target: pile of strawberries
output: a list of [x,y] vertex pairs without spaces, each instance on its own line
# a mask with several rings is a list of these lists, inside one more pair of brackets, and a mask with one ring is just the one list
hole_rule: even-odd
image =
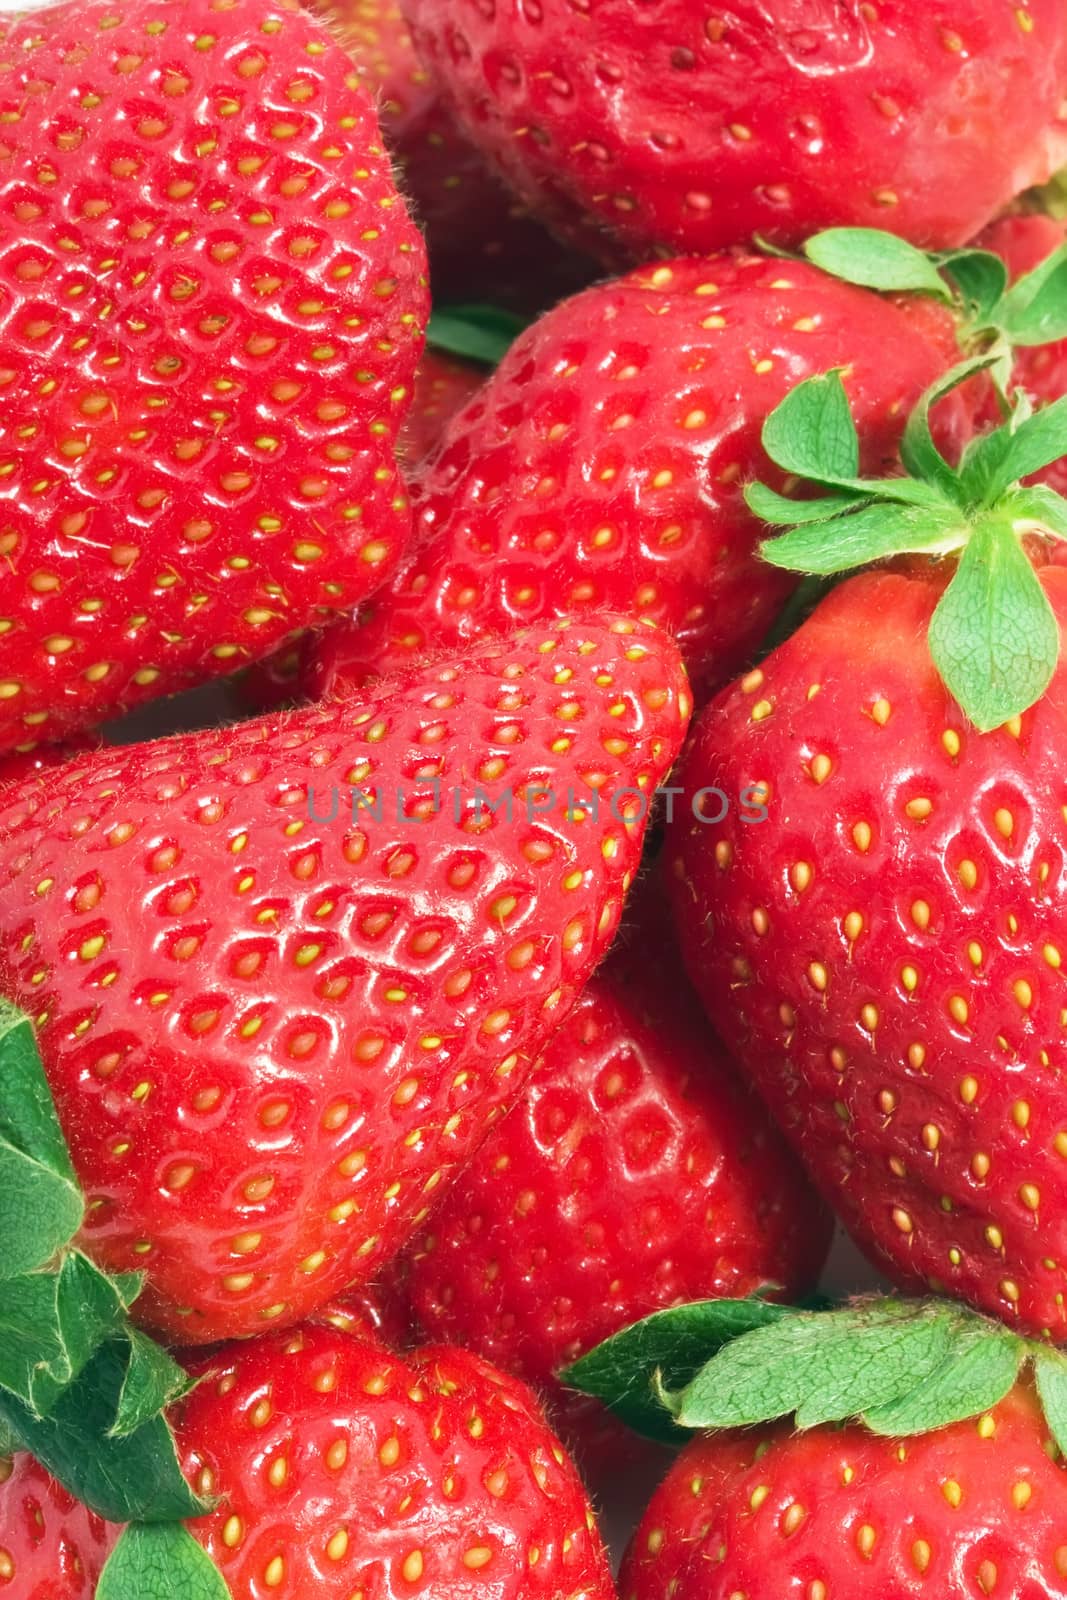
[[[73,0],[0,23],[0,1600],[1067,1600],[1067,663],[1067,237],[1067,8],[1062,0],[314,0]],[[885,1289],[836,1304],[818,1294],[836,1218],[876,1265]],[[661,1480],[614,1579],[602,1531]]]

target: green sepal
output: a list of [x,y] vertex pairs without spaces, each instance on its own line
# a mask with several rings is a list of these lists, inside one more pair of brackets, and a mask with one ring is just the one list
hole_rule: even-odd
[[942,253],[938,258],[943,271],[947,273],[956,285],[970,322],[979,327],[988,326],[995,321],[996,315],[1009,283],[1008,269],[1002,258],[990,251],[965,248],[955,251]]
[[965,498],[959,474],[942,456],[933,439],[930,418],[934,406],[968,381],[980,375],[996,363],[998,357],[991,352],[958,364],[927,390],[909,416],[901,446],[901,458],[911,477],[937,488],[948,499],[962,504]]
[[135,1524],[124,1529],[98,1581],[95,1600],[231,1600],[230,1589],[218,1568],[204,1549],[181,1524]]
[[1067,242],[1034,270],[1016,281],[1004,296],[997,310],[997,321],[1009,341],[1017,347],[1039,346],[1067,338]]
[[1063,397],[1038,411],[1016,421],[1012,427],[999,430],[985,437],[990,443],[985,454],[979,446],[965,457],[961,475],[967,492],[975,491],[975,497],[987,504],[1004,494],[1020,480],[1035,474],[1067,454],[1067,397]]
[[803,253],[813,264],[840,280],[885,293],[921,293],[949,303],[953,296],[930,256],[901,238],[877,229],[839,227],[827,230],[810,238],[803,247]]
[[1035,531],[1042,531],[1058,539],[1067,539],[1067,501],[1046,485],[1034,485],[1021,488],[1006,499],[1005,508],[1017,526],[1021,524],[1035,524]]
[[30,1274],[6,1282],[0,1302],[0,1385],[12,1392],[36,1416],[46,1416],[66,1387],[75,1379],[102,1343],[125,1323],[126,1306],[116,1286],[83,1256],[73,1252],[64,1257],[59,1272]]
[[1050,1349],[1041,1349],[1035,1355],[1033,1361],[1035,1384],[1049,1430],[1061,1453],[1067,1456],[1067,1358],[1061,1352]]
[[851,514],[839,516],[830,521],[803,525],[761,545],[762,558],[775,566],[812,575],[827,575],[843,572],[901,553],[945,554],[960,548],[968,536],[966,521],[960,511],[947,503],[937,507],[910,507],[879,501]]
[[697,1302],[658,1312],[620,1331],[558,1374],[563,1384],[600,1400],[635,1432],[663,1444],[679,1443],[686,1435],[674,1424],[661,1399],[664,1392],[682,1389],[704,1365],[710,1353],[743,1333],[771,1325],[797,1312],[793,1308],[754,1297]]
[[0,1389],[0,1422],[77,1498],[108,1521],[178,1521],[207,1513],[210,1504],[196,1496],[181,1474],[171,1429],[160,1414],[122,1437],[111,1434],[130,1362],[129,1340],[119,1337],[101,1347],[76,1380],[65,1389],[47,1417],[39,1418],[11,1392]]
[[127,1436],[191,1391],[195,1384],[165,1350],[137,1329],[130,1327],[124,1331],[129,1344],[127,1368],[117,1404],[115,1417],[109,1430],[109,1437]]
[[502,308],[484,305],[442,306],[431,313],[427,328],[427,343],[434,348],[466,360],[494,367],[501,361],[514,341],[528,324],[528,320]]
[[1006,1396],[1016,1381],[1026,1350],[1026,1344],[1007,1330],[987,1324],[966,1322],[954,1328],[945,1360],[923,1382],[895,1400],[866,1411],[862,1420],[872,1432],[891,1437],[905,1437],[940,1429],[990,1409]]
[[46,1264],[71,1240],[83,1222],[84,1203],[62,1135],[29,1018],[7,1002],[0,999],[0,1080],[4,1084],[0,1107],[0,1281],[21,1276]]
[[839,370],[834,370],[795,386],[767,419],[762,430],[762,442],[768,456],[786,473],[828,486],[851,485],[858,476],[860,453],[858,435]]
[[795,1414],[797,1427],[806,1428],[851,1417],[897,1399],[940,1367],[948,1351],[954,1312],[949,1308],[883,1299],[828,1313],[803,1313],[741,1337],[713,1357],[681,1395],[676,1414],[679,1425],[692,1428],[734,1428]]
[[762,521],[771,526],[793,527],[808,523],[821,522],[840,515],[865,503],[865,497],[859,494],[824,495],[810,500],[796,500],[780,494],[758,481],[747,486],[744,492],[749,509]]
[[927,635],[931,656],[948,690],[980,732],[989,732],[1030,708],[1045,692],[1059,663],[1060,630],[1047,595],[1015,532],[1014,523],[1003,515],[990,514],[976,519],[953,578],[934,613]]

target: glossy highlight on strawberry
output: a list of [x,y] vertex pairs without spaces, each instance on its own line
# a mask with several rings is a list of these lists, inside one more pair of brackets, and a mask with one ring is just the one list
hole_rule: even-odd
[[0,550],[0,749],[58,737],[129,706],[247,664],[298,627],[358,603],[389,575],[410,535],[410,508],[392,453],[408,405],[428,307],[423,244],[396,191],[372,104],[331,35],[290,0],[138,0],[117,9],[103,0],[80,0],[0,27],[5,233],[0,272],[6,299],[0,346],[0,457],[6,505]]
[[136,1315],[182,1343],[206,1342],[296,1320],[352,1282],[374,1279],[470,1155],[498,1109],[514,1100],[546,1037],[564,1016],[611,942],[638,862],[650,798],[676,758],[688,722],[689,691],[672,641],[639,623],[603,620],[546,627],[407,674],[368,694],[290,715],[101,753],[7,793],[0,814],[0,988],[35,1018],[43,1060],[88,1203],[84,1248],[109,1269],[149,1275]]

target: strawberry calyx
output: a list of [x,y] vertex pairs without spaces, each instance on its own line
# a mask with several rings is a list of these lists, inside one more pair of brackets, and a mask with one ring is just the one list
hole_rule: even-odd
[[184,1576],[179,1592],[193,1600],[224,1600],[227,1590],[210,1558],[183,1529],[182,1521],[209,1513],[212,1504],[193,1492],[180,1471],[174,1438],[163,1412],[194,1387],[187,1375],[164,1349],[129,1322],[128,1313],[144,1285],[141,1274],[105,1275],[74,1245],[85,1208],[28,1016],[0,999],[0,1073],[5,1089],[0,1105],[0,1455],[26,1449],[79,1500],[108,1521],[131,1524],[111,1557],[120,1575],[97,1589],[103,1600],[163,1591],[150,1585],[168,1550]]
[[932,297],[956,312],[959,344],[966,355],[992,353],[991,373],[1002,397],[1010,391],[1014,349],[1039,346],[1067,337],[1067,243],[1059,247],[1034,269],[1010,284],[1007,264],[994,252],[974,247],[929,254],[905,240],[879,230],[860,228],[833,228],[811,237],[802,248],[803,257],[830,275],[849,283],[883,293],[908,293]]
[[908,421],[900,454],[908,475],[878,480],[859,478],[859,439],[839,370],[801,383],[766,420],[762,440],[769,458],[791,478],[823,491],[813,499],[796,500],[757,482],[747,486],[746,499],[753,512],[770,526],[790,529],[760,546],[763,558],[775,566],[809,575],[838,575],[907,554],[946,564],[947,586],[931,621],[927,644],[945,685],[978,730],[986,733],[1025,711],[1044,695],[1059,660],[1060,631],[1024,541],[1067,540],[1067,502],[1049,487],[1020,482],[1067,453],[1067,397],[1035,413],[1024,395],[1017,396],[1003,427],[974,439],[955,468],[941,455],[931,434],[930,413],[940,399],[990,367],[999,357],[992,352],[959,364],[925,394]]
[[530,320],[503,308],[484,304],[435,306],[427,325],[427,345],[447,354],[492,367],[499,364],[516,338],[529,324]]
[[810,1310],[773,1304],[757,1296],[746,1300],[712,1300],[662,1311],[616,1334],[561,1373],[562,1382],[602,1401],[635,1431],[664,1442],[679,1442],[687,1431],[741,1428],[791,1417],[799,1430],[858,1419],[874,1434],[898,1439],[923,1434],[984,1414],[1005,1397],[1026,1370],[1031,1377],[1053,1439],[1067,1455],[1067,1353],[1039,1341],[1021,1338],[1004,1325],[956,1303],[934,1298],[910,1301],[888,1296],[861,1298],[839,1308]]

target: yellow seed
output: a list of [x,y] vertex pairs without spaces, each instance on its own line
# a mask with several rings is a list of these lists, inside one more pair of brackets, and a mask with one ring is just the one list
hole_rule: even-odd
[[948,1479],[942,1485],[942,1494],[947,1503],[955,1509],[961,1505],[963,1497],[962,1489],[956,1480]]
[[342,1560],[347,1552],[349,1544],[349,1535],[346,1529],[340,1529],[331,1537],[326,1546],[326,1552],[328,1559],[336,1562]]
[[857,1548],[862,1556],[869,1559],[873,1552],[877,1539],[876,1530],[869,1524],[863,1524],[859,1529],[856,1536]]
[[408,1583],[416,1583],[421,1579],[424,1569],[424,1558],[421,1550],[416,1549],[410,1552],[403,1561],[401,1570],[404,1578]]
[[276,1556],[268,1564],[264,1572],[264,1582],[268,1588],[278,1588],[284,1580],[285,1574],[285,1566],[284,1559],[280,1556]]
[[240,1518],[234,1515],[228,1518],[223,1528],[222,1535],[223,1543],[230,1549],[236,1548],[241,1542],[244,1532],[243,1524]]

